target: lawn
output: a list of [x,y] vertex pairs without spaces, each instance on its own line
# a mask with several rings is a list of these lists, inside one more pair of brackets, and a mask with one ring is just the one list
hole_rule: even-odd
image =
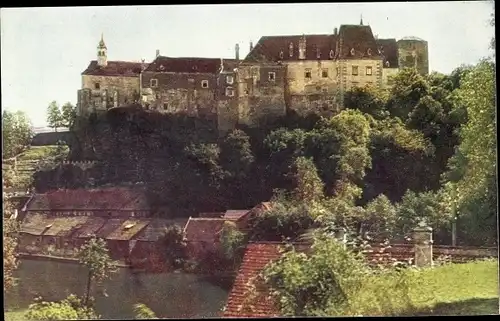
[[25,314],[27,310],[25,309],[21,310],[9,311],[5,311],[5,321],[22,321],[27,320],[24,318],[24,314]]
[[[17,159],[18,161],[35,160],[41,160],[51,156],[57,150],[57,146],[53,145],[48,145],[50,146],[32,146],[27,150],[20,155]],[[64,151],[67,153],[69,150],[67,146],[64,146]]]
[[[432,268],[416,270],[412,269],[408,270],[405,278],[400,278],[401,274],[392,273],[382,276],[372,276],[364,285],[362,289],[353,301],[353,307],[354,314],[367,316],[436,315],[474,315],[485,314],[490,315],[499,313],[498,260],[486,260],[460,264],[448,264]],[[408,286],[401,286],[401,280],[406,280]]]

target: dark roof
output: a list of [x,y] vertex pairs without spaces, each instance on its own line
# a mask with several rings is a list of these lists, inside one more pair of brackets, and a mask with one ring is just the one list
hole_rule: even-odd
[[88,219],[73,235],[73,237],[80,238],[88,238],[94,236],[100,228],[104,226],[106,219],[98,217],[88,217]]
[[105,223],[96,233],[96,237],[98,238],[102,238],[106,239],[108,235],[115,231],[117,229],[122,225],[122,223],[126,221],[126,219],[107,219],[106,221],[105,219]]
[[224,215],[224,219],[231,220],[238,220],[250,212],[250,209],[246,209],[248,210],[227,210]]
[[[378,47],[370,26],[362,25],[341,25],[339,32],[339,36],[341,41],[339,56],[340,59],[352,59],[371,58],[371,59],[382,58],[378,52]],[[354,49],[354,55],[350,54],[352,49]],[[371,51],[370,55],[367,53],[369,48]]]
[[109,76],[134,77],[138,77],[141,72],[142,68],[142,63],[138,62],[114,61],[108,61],[106,66],[99,66],[96,60],[92,60],[86,70],[81,74],[84,75]]
[[53,236],[66,236],[71,234],[72,230],[78,226],[83,224],[87,221],[88,217],[77,216],[69,217],[56,217],[53,222],[51,227],[46,230],[42,235]]
[[55,219],[42,214],[34,213],[28,213],[23,221],[21,225],[20,232],[33,235],[42,235],[44,231],[50,227],[50,225],[54,223]]
[[190,218],[187,223],[184,229],[185,236],[187,241],[214,241],[219,233],[221,231],[226,220],[222,218]]
[[164,72],[187,73],[211,73],[215,74],[220,71],[221,63],[221,58],[178,58],[159,56],[144,70],[147,72]]
[[[337,36],[325,34],[326,35],[301,35],[279,36],[265,36],[260,38],[260,39],[253,49],[248,55],[245,60],[254,61],[258,61],[262,60],[269,61],[276,61],[280,60],[285,61],[295,61],[299,60],[299,40],[304,36],[306,40],[306,60],[317,60],[317,49],[320,53],[320,59],[329,59],[330,53],[331,50],[336,51]],[[293,44],[293,56],[290,58],[289,51],[290,42]],[[280,52],[283,52],[283,58],[280,58]]]
[[136,235],[136,240],[141,241],[155,242],[164,232],[167,227],[174,225],[176,225],[182,228],[186,225],[188,219],[184,218],[180,218],[178,219],[154,219],[142,230]]
[[112,187],[114,188],[92,189],[69,189],[52,191],[45,194],[36,194],[27,206],[27,211],[48,211],[61,210],[83,211],[90,210],[113,211],[146,211],[150,209],[144,191],[138,188]]
[[273,301],[268,298],[268,294],[264,289],[260,288],[255,298],[250,302],[244,302],[249,295],[249,281],[253,278],[257,277],[267,264],[281,257],[281,243],[261,242],[263,243],[250,243],[247,247],[237,275],[229,295],[223,317],[264,317],[279,316],[279,312]]
[[384,57],[383,62],[383,66],[386,67],[386,62],[389,61],[389,68],[398,68],[398,48],[397,44],[396,39],[378,39],[376,40],[378,48],[381,52],[382,56]]
[[106,239],[111,240],[129,240],[132,238],[142,230],[149,224],[149,220],[134,219],[130,219],[125,221],[117,228],[106,236]]

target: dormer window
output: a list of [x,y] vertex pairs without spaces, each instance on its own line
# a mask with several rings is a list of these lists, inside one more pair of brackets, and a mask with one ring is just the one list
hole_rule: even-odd
[[202,80],[201,83],[201,87],[204,88],[209,88],[209,85],[208,80]]
[[233,76],[229,75],[230,76],[226,76],[226,83],[229,84],[233,84],[234,80]]
[[158,80],[156,79],[151,79],[150,82],[150,87],[153,88],[157,88],[158,86]]
[[390,65],[389,61],[385,61],[387,62],[385,63],[386,67],[390,67]]
[[164,71],[165,69],[166,68],[162,65],[161,64],[159,68],[161,70],[159,71]]
[[283,59],[284,58],[284,54],[283,51],[280,51],[279,56],[280,59]]
[[367,55],[370,56],[371,56],[372,53],[371,48],[368,48],[367,51]]
[[320,49],[318,49],[320,48],[316,49],[316,55],[317,59],[320,59],[321,57]]
[[353,47],[350,51],[351,56],[354,56],[355,55],[355,51]]
[[293,57],[293,45],[292,41],[289,45],[289,56],[292,57]]
[[332,50],[330,50],[329,55],[330,59],[333,59],[334,57],[334,51]]

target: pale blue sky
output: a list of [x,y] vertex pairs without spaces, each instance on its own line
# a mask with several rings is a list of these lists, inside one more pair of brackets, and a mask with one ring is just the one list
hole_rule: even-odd
[[46,106],[54,99],[61,104],[67,101],[76,104],[78,90],[81,85],[81,73],[96,55],[96,47],[102,31],[108,48],[108,60],[153,60],[157,48],[164,55],[175,57],[189,56],[234,58],[234,43],[240,43],[240,56],[244,57],[249,52],[249,41],[257,42],[261,36],[311,33],[320,34],[332,33],[334,28],[344,24],[358,24],[362,13],[364,20],[380,38],[401,38],[407,36],[416,36],[428,41],[431,70],[448,73],[461,64],[475,63],[481,58],[492,54],[488,47],[495,30],[488,24],[494,6],[491,1],[465,2],[372,3],[272,4],[149,6],[34,8],[1,8],[1,50],[2,108],[26,111],[35,126],[45,126]]

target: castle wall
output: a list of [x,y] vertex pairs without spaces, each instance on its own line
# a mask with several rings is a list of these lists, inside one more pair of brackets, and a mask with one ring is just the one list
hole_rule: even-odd
[[286,66],[275,64],[265,64],[261,63],[257,64],[242,65],[238,68],[236,77],[238,97],[238,123],[245,124],[251,126],[257,126],[261,123],[276,117],[282,116],[286,114],[285,94],[285,84]]
[[423,75],[429,75],[428,46],[427,41],[421,40],[408,40],[404,39],[397,42],[398,48],[398,52],[399,68],[417,68],[418,72]]
[[[106,76],[82,75],[82,89],[87,89],[86,99],[78,101],[80,102],[79,108],[82,114],[88,114],[90,108],[94,107],[98,111],[104,111],[110,108],[131,104],[139,99],[140,86],[139,77],[128,77]],[[100,85],[98,90],[95,86],[97,82]],[[87,94],[89,90],[91,94]]]
[[[144,72],[142,75],[142,93],[143,103],[149,105],[149,108],[165,113],[185,113],[191,116],[214,118],[217,112],[216,96],[217,88],[217,80],[216,75],[212,74],[196,73],[170,73]],[[202,81],[208,81],[208,88],[203,88]],[[152,79],[157,79],[157,84],[155,88],[151,82]]]
[[238,84],[236,80],[236,72],[225,72],[218,75],[218,79],[217,100],[217,120],[219,132],[225,133],[235,128],[238,123],[239,118],[238,107]]

